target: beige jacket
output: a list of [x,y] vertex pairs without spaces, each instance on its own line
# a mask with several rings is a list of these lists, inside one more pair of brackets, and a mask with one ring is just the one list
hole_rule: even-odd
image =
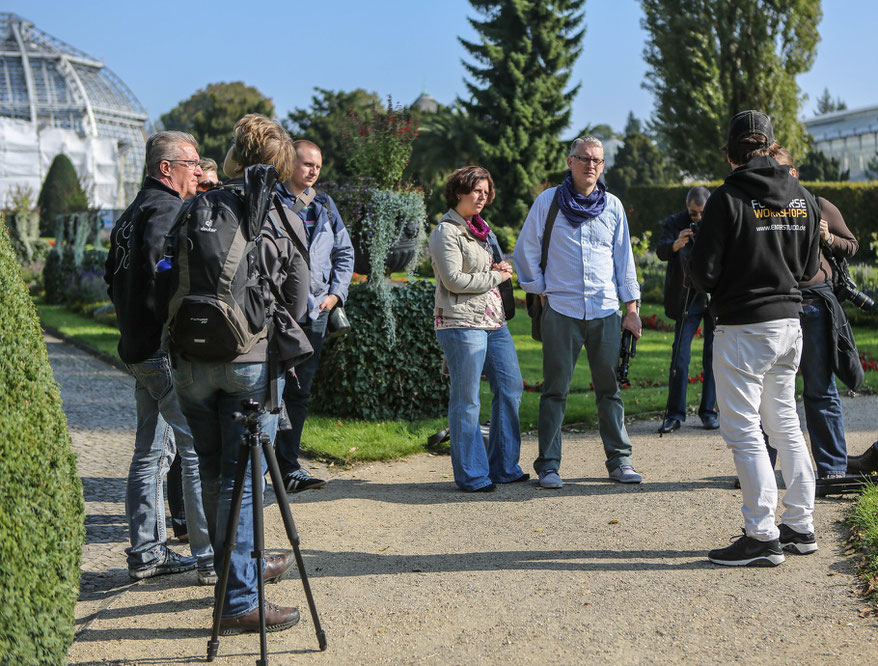
[[502,282],[500,272],[491,270],[493,259],[491,252],[469,230],[464,219],[451,208],[443,217],[431,234],[428,246],[436,280],[434,315],[443,317],[447,322],[459,322],[462,327],[475,326],[484,321],[485,311],[493,288]]

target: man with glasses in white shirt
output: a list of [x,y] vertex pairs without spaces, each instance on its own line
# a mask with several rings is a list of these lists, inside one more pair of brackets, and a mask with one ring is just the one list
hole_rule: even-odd
[[[543,305],[540,322],[542,335],[544,386],[540,401],[538,426],[539,454],[534,464],[541,487],[557,489],[563,485],[559,472],[562,446],[561,431],[572,376],[581,348],[585,346],[592,378],[609,479],[621,483],[641,483],[642,477],[633,467],[632,446],[624,425],[624,407],[615,371],[619,358],[622,328],[640,338],[641,323],[637,308],[640,294],[625,212],[619,199],[606,191],[606,186],[600,178],[605,166],[603,146],[597,137],[587,136],[573,140],[567,160],[568,172],[561,186],[546,190],[537,197],[522,228],[513,256],[520,286],[528,293],[539,295]],[[551,226],[545,270],[541,270],[543,236],[547,226]],[[625,304],[625,316],[619,314],[619,300]]]

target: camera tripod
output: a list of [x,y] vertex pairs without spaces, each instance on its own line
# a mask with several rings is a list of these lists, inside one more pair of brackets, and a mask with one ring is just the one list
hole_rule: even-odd
[[269,436],[261,430],[259,418],[263,411],[261,405],[253,400],[242,400],[243,413],[235,412],[233,420],[243,422],[245,428],[240,447],[236,466],[231,508],[225,536],[225,555],[215,603],[211,638],[208,644],[207,661],[213,661],[218,653],[221,615],[226,593],[230,571],[231,557],[237,542],[236,538],[242,502],[247,464],[250,461],[251,475],[254,544],[253,557],[257,563],[257,585],[259,609],[260,639],[260,657],[256,666],[268,666],[266,635],[265,612],[264,575],[262,563],[264,555],[264,536],[262,492],[263,478],[260,452],[265,455],[287,536],[292,547],[317,637],[320,650],[325,650],[327,646],[325,634],[322,630],[299,546],[300,540],[295,526],[272,443]]

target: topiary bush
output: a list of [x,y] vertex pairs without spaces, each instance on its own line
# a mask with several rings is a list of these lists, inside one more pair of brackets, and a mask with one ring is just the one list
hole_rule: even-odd
[[312,389],[312,407],[315,412],[339,417],[369,420],[409,420],[440,417],[446,414],[449,394],[448,378],[441,374],[442,354],[433,330],[434,285],[428,281],[416,280],[391,289],[391,305],[396,322],[396,341],[392,344],[384,323],[376,320],[375,313],[380,310],[379,295],[366,284],[352,285],[345,308],[353,329],[346,336],[325,342],[319,370]]
[[84,538],[84,515],[82,487],[77,473],[58,388],[53,378],[34,305],[28,295],[5,229],[0,232],[0,291],[3,295],[3,306],[0,310],[0,489],[0,661],[5,664],[63,664],[74,634],[74,607],[79,587],[81,550]]
[[50,304],[61,304],[65,302],[68,285],[73,284],[76,268],[73,249],[67,248],[50,252],[47,258],[43,272],[43,280],[46,302]]
[[82,187],[73,165],[69,158],[62,153],[55,157],[46,176],[38,198],[38,205],[40,212],[40,236],[54,235],[57,215],[87,211],[89,207],[88,196]]

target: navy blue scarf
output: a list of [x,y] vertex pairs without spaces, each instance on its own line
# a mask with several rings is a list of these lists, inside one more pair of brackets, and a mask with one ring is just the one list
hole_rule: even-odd
[[564,181],[558,188],[558,197],[560,210],[571,225],[575,227],[590,219],[598,216],[606,209],[606,185],[599,177],[595,189],[587,196],[583,196],[575,190],[571,172],[568,171]]

